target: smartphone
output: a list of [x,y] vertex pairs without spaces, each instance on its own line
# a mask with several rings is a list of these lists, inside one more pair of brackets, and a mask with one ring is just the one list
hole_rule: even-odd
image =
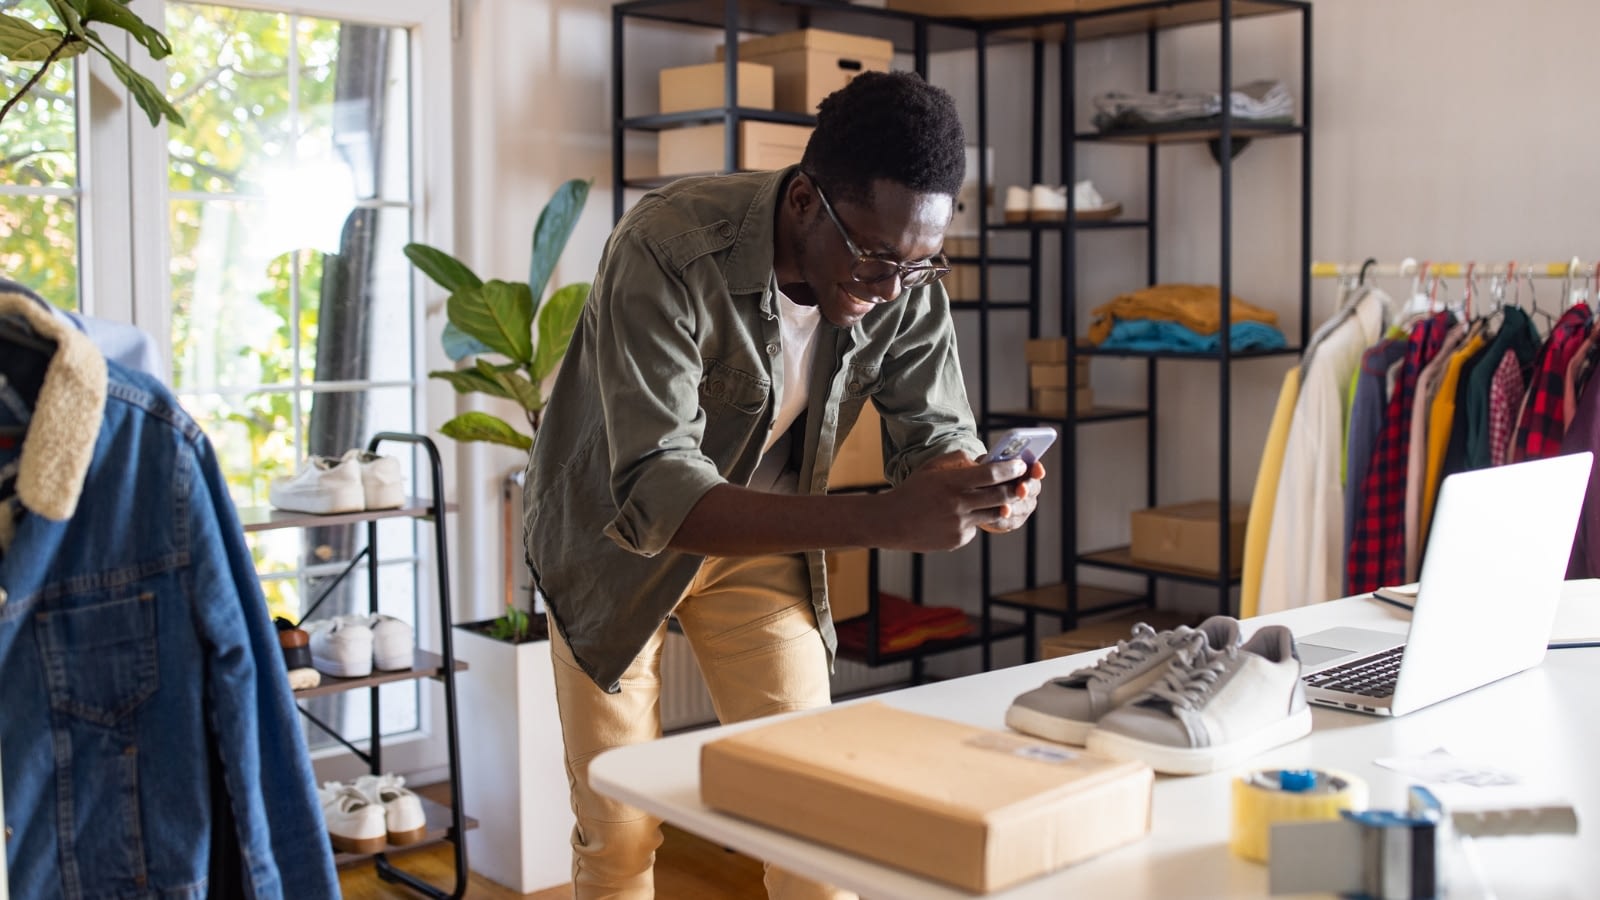
[[1052,427],[1042,426],[1038,427],[1017,428],[1010,430],[996,443],[992,445],[993,449],[981,462],[994,462],[1020,458],[1031,467],[1055,441],[1058,432]]

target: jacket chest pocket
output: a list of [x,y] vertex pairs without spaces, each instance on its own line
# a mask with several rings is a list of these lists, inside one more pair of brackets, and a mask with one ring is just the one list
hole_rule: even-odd
[[102,726],[115,726],[157,691],[159,677],[156,641],[156,600],[154,592],[140,591],[119,599],[37,614],[37,633],[52,705],[56,710]]
[[705,359],[703,369],[703,374],[699,387],[701,406],[708,411],[720,408],[732,410],[750,415],[758,414],[766,407],[771,390],[771,383],[767,378],[754,375],[728,365],[717,359]]

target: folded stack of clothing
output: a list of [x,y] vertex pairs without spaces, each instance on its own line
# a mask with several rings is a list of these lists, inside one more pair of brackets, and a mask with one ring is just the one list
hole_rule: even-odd
[[[973,631],[973,626],[964,611],[951,607],[923,607],[897,595],[879,592],[877,653],[893,653],[911,649],[931,640],[951,639],[965,636]],[[840,649],[865,653],[869,641],[868,618],[862,617],[835,625]]]
[[[1121,296],[1092,310],[1087,340],[1103,349],[1216,353],[1220,351],[1221,312],[1220,289],[1214,285],[1168,284],[1148,287]],[[1230,304],[1230,351],[1279,349],[1287,345],[1283,334],[1276,326],[1277,314],[1234,297]]]
[[[1219,124],[1222,110],[1220,93],[1212,92],[1163,91],[1148,93],[1108,92],[1097,96],[1094,100],[1096,111],[1093,121],[1096,128],[1106,131],[1168,127],[1195,127]],[[1294,101],[1285,84],[1277,80],[1258,80],[1236,87],[1229,94],[1230,109],[1235,121],[1258,125],[1293,123]]]

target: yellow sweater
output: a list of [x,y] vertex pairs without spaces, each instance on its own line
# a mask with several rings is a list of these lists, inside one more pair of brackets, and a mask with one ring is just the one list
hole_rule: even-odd
[[[1119,296],[1110,302],[1092,310],[1088,339],[1098,345],[1109,337],[1115,320],[1145,319],[1177,322],[1199,334],[1215,334],[1221,326],[1220,290],[1217,286],[1182,284],[1167,284],[1152,286]],[[1231,299],[1231,320],[1235,323],[1249,320],[1276,326],[1277,318],[1275,313],[1248,303],[1235,296]]]

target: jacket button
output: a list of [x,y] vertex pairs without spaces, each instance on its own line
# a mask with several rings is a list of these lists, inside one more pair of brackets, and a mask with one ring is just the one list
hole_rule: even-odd
[[769,342],[766,346],[766,351],[769,356],[775,357],[779,351],[779,346],[777,342]]
[[711,391],[714,396],[721,396],[724,391],[724,381],[720,380],[714,380],[711,385]]
[[853,381],[848,384],[848,390],[852,392],[856,392],[860,391],[861,387],[861,382]]
[[718,230],[719,235],[725,238],[733,237],[733,229],[730,223],[724,222],[720,226]]
[[4,587],[0,587],[0,607],[2,607],[8,602],[8,593]]

